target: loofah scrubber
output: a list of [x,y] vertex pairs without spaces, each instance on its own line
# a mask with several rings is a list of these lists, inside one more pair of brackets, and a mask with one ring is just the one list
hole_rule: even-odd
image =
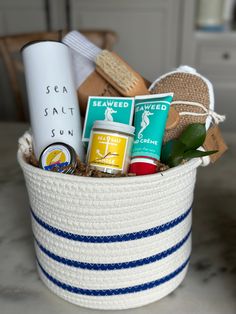
[[198,73],[195,69],[188,66],[180,66],[179,68],[160,77],[153,82],[149,89],[152,94],[161,93],[173,92],[174,96],[172,104],[178,112],[180,117],[179,122],[174,129],[166,130],[164,140],[165,141],[179,137],[182,132],[189,124],[196,123],[205,123],[207,130],[212,122],[217,123],[224,121],[225,117],[214,112],[214,96],[213,87],[210,81]]

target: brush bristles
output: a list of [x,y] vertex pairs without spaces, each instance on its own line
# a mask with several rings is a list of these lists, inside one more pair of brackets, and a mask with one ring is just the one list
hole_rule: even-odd
[[106,75],[108,77],[112,79],[114,83],[116,83],[119,88],[129,92],[130,91],[138,84],[139,80],[139,79],[134,72],[127,67],[125,63],[124,63],[111,53],[107,50],[103,50],[97,57],[96,60],[96,64]]

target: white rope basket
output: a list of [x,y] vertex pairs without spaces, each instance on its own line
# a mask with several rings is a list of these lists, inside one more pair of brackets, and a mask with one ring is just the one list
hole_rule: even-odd
[[174,290],[182,281],[187,271],[191,250],[191,214],[197,167],[202,163],[202,159],[194,159],[182,165],[158,174],[144,176],[123,178],[94,178],[73,176],[45,171],[27,164],[24,160],[22,150],[18,150],[18,160],[23,171],[29,196],[38,270],[41,278],[48,288],[61,297],[73,303],[90,308],[103,309],[124,309],[142,306],[160,299]]

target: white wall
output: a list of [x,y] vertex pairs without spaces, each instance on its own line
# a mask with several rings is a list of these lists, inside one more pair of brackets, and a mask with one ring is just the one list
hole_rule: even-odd
[[119,41],[115,49],[133,68],[140,72],[143,76],[152,81],[160,75],[178,64],[180,44],[179,40],[183,17],[181,16],[182,0],[87,0],[70,0],[71,10],[71,24],[72,28],[91,28],[110,29],[116,31],[119,36]]

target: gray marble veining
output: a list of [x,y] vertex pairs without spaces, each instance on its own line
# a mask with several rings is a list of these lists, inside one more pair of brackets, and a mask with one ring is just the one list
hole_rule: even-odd
[[[236,134],[226,134],[226,139],[230,147],[228,153],[219,161],[215,165],[199,169],[194,204],[193,231],[193,249],[189,271],[185,279],[178,289],[168,296],[160,301],[141,308],[123,311],[124,314],[136,314],[157,313],[168,314],[173,312],[177,314],[231,314],[236,313],[236,183],[236,169],[235,165],[236,147]],[[1,154],[0,175],[0,292],[0,314],[59,314],[63,313],[70,314],[78,313],[83,314],[103,313],[105,312],[86,309],[70,304],[56,296],[45,287],[37,275],[35,263],[35,258],[26,190],[22,173],[16,161],[17,138],[23,133],[27,126],[23,124],[8,124],[0,123]],[[107,311],[107,313],[122,313],[119,311]]]

